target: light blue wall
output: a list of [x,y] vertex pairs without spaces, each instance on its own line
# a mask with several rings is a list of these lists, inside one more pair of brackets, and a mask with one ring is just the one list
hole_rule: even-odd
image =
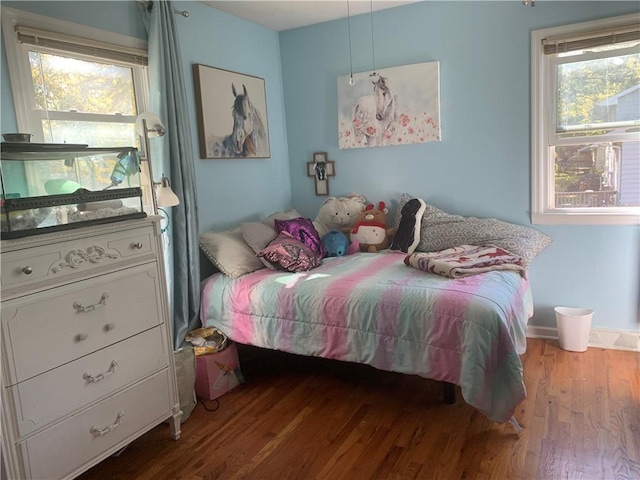
[[[177,16],[190,112],[200,214],[200,229],[224,228],[287,208],[292,204],[307,216],[314,217],[323,199],[313,194],[313,181],[306,176],[305,165],[314,151],[327,151],[336,164],[337,177],[331,179],[331,194],[362,192],[372,201],[391,201],[393,206],[403,191],[417,195],[446,210],[463,215],[490,216],[529,226],[530,170],[530,30],[638,11],[638,2],[537,2],[534,8],[523,7],[520,2],[427,2],[374,13],[376,65],[381,68],[435,60],[440,61],[442,142],[417,145],[351,150],[337,150],[337,124],[336,77],[349,72],[347,21],[341,20],[281,33],[277,33],[194,2],[178,2],[177,7],[191,11],[189,19]],[[553,305],[587,306],[595,310],[594,327],[638,331],[640,323],[640,227],[568,226],[535,226],[554,238],[554,242],[534,263],[530,273],[536,310],[532,325],[554,326]],[[253,160],[199,160],[192,63],[201,63],[265,78],[272,158]],[[134,2],[3,2],[1,4],[132,36],[145,37]],[[370,18],[366,15],[352,18],[353,59],[355,72],[371,70]],[[1,130],[15,130],[15,119],[3,47],[1,81]]]
[[[178,16],[184,75],[187,80],[188,98],[195,109],[195,98],[193,86],[192,64],[197,63],[255,76],[265,79],[271,159],[196,160],[196,167],[201,230],[235,226],[241,221],[257,219],[291,206],[291,190],[282,83],[279,38],[278,33],[195,2],[179,2],[174,5],[191,13],[189,19]],[[193,109],[192,144],[195,157],[199,158],[196,115]]]
[[[346,19],[284,32],[280,36],[294,206],[302,213],[314,217],[323,199],[314,195],[313,180],[307,177],[305,163],[314,151],[327,151],[336,166],[337,176],[329,181],[332,194],[362,193],[374,203],[381,200],[395,204],[404,190],[452,213],[495,218],[530,226],[530,34],[532,30],[639,11],[638,2],[537,2],[534,8],[522,6],[521,2],[426,2],[373,13],[376,67],[381,68],[430,61],[440,61],[440,83],[442,142],[416,145],[346,150],[337,149],[337,76],[349,73],[348,29]],[[531,325],[555,327],[553,307],[559,305],[594,308],[594,327],[639,331],[640,253],[640,228],[636,226],[533,226],[551,236],[555,241],[533,264],[530,273],[536,311]],[[372,63],[370,15],[352,17],[353,72],[370,71]]]
[[[225,228],[235,225],[241,220],[254,220],[291,207],[291,190],[285,121],[278,33],[195,2],[174,2],[175,6],[190,13],[188,19],[176,14],[176,24],[178,28],[192,132],[189,142],[193,147],[199,205],[200,231]],[[192,68],[193,62],[265,78],[271,159],[204,160],[199,158],[197,119]],[[135,1],[106,2],[84,1],[26,2],[10,2],[3,1],[2,5],[139,38],[147,38]],[[1,125],[2,132],[16,131],[16,122],[4,48],[2,48]]]

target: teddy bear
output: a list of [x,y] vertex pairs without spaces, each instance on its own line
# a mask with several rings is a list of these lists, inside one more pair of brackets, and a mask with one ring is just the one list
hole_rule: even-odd
[[329,197],[321,207],[313,223],[320,237],[322,237],[331,231],[339,231],[349,235],[358,215],[366,208],[366,199],[361,194],[353,193],[345,197]]
[[384,202],[379,202],[377,209],[371,204],[367,205],[364,211],[359,214],[351,233],[351,241],[359,241],[360,251],[375,253],[389,247],[391,243],[391,239],[395,232],[395,228],[387,228],[387,218],[388,210]]

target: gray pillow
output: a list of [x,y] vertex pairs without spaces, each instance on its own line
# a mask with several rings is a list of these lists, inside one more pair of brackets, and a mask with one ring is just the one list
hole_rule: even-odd
[[[525,267],[529,266],[535,257],[541,253],[552,241],[549,236],[532,228],[509,223],[492,218],[480,218],[451,215],[427,203],[422,219],[420,241],[415,251],[424,252],[439,251],[461,245],[495,245],[523,258]],[[401,197],[395,219],[395,227],[399,225],[400,217],[399,212],[407,201],[414,197],[405,193]]]
[[[277,237],[276,230],[265,222],[261,221],[249,222],[241,224],[240,228],[243,239],[256,255],[262,251],[267,245]],[[274,270],[276,269],[266,258],[258,257],[267,268]]]
[[276,212],[263,219],[259,220],[263,223],[275,229],[275,220],[289,220],[303,216],[294,209],[291,209],[285,212]]

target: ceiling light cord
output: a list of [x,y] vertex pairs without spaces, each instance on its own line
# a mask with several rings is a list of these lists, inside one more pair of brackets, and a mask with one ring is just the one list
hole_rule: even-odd
[[375,62],[375,51],[374,32],[373,25],[372,6],[373,0],[370,0],[370,12],[371,32],[372,54],[372,64],[373,70],[370,76],[375,76],[377,75],[376,71]]
[[349,81],[349,85],[353,86],[355,83],[353,76],[352,55],[352,47],[351,34],[350,13],[350,9],[349,0],[347,0],[348,25],[349,48],[350,75]]

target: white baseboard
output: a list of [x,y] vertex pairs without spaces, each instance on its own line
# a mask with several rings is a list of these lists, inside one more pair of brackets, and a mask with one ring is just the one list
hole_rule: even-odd
[[[640,352],[640,333],[602,329],[596,329],[592,328],[590,332],[588,345],[592,347]],[[545,327],[527,326],[527,337],[531,338],[558,339],[557,328]]]

